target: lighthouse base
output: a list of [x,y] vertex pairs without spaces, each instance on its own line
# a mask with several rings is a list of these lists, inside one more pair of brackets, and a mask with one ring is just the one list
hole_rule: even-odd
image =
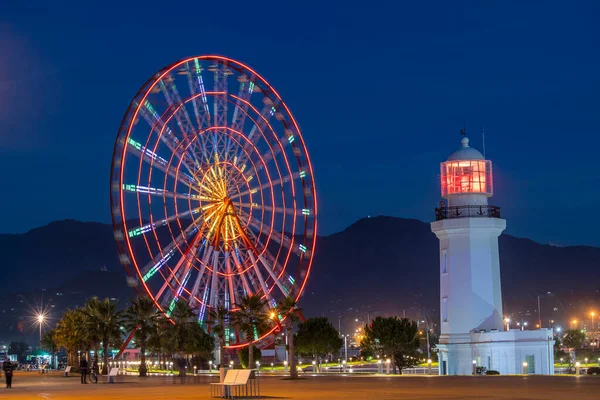
[[492,331],[475,333],[442,335],[438,346],[439,370],[441,375],[474,375],[477,367],[484,367],[488,370],[498,371],[501,375],[514,374],[541,374],[550,375],[554,374],[554,342],[552,329],[541,329],[524,331],[517,330],[503,331]]

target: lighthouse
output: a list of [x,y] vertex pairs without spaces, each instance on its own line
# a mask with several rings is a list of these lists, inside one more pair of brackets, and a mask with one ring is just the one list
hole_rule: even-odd
[[494,193],[491,161],[485,159],[479,151],[470,146],[468,137],[462,131],[461,146],[440,164],[440,183],[443,200],[435,212],[436,221],[431,223],[432,232],[439,238],[440,264],[440,342],[437,347],[440,363],[440,375],[473,375],[478,367],[498,371],[502,374],[523,372],[524,367],[528,373],[553,374],[553,335],[551,329],[541,329],[530,331],[511,330],[505,332],[501,285],[500,260],[498,238],[506,227],[506,221],[500,217],[500,208],[488,203]]

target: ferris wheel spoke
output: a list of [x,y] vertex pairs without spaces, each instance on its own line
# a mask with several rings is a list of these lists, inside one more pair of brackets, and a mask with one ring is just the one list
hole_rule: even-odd
[[227,105],[228,77],[232,73],[225,64],[214,64],[209,67],[208,70],[214,73],[214,89],[216,93],[214,97],[213,126],[217,128],[213,133],[214,140],[213,145],[214,147],[213,152],[218,153],[217,144],[218,146],[218,134],[222,133],[226,135],[227,121]]
[[214,249],[212,245],[209,244],[204,253],[201,260],[198,274],[196,278],[191,292],[192,296],[190,301],[190,305],[193,306],[197,302],[196,299],[199,293],[199,289],[202,281],[205,276],[206,266]]
[[[256,187],[251,187],[251,188],[229,197],[232,200],[236,199],[245,195],[252,194],[257,193],[255,192],[260,192],[268,188],[273,187],[289,182],[292,179],[288,176],[284,176],[286,177],[276,179],[271,181],[269,181]],[[295,177],[300,175],[300,173],[295,173],[293,176]]]
[[[279,104],[279,99],[274,102],[270,99],[264,96],[263,101],[264,105],[261,111],[260,116],[257,121],[252,127],[247,136],[248,142],[243,147],[244,151],[237,156],[242,163],[248,160],[247,154],[256,146],[261,137],[265,136],[264,132],[268,125],[271,130],[269,121],[276,112],[276,108]],[[253,107],[254,110],[257,110]]]
[[[200,240],[202,236],[201,232],[198,233],[193,240],[192,244],[189,249],[181,254],[181,256],[176,265],[171,271],[168,278],[166,279],[161,288],[158,292],[156,296],[157,299],[161,297],[167,287],[174,287],[171,283],[174,279],[177,282],[181,282],[181,276],[185,275],[189,270],[193,262],[194,255],[200,244]],[[185,265],[183,272],[180,272],[182,265]]]
[[248,106],[248,102],[254,90],[255,84],[249,79],[244,74],[238,79],[240,82],[240,86],[233,115],[232,118],[232,122],[231,126],[234,131],[241,132],[243,131],[244,124],[246,119]]
[[275,283],[276,285],[284,296],[285,297],[289,295],[287,288],[284,287],[263,255],[258,255],[258,259],[260,260],[263,265],[264,268]]
[[186,153],[189,154],[197,168],[199,167],[199,161],[197,157],[197,153],[202,153],[198,148],[198,142],[193,139],[196,134],[196,130],[185,105],[173,81],[174,81],[170,74],[159,81],[159,86],[168,104],[177,125],[184,139],[191,142],[189,149]]
[[218,285],[218,268],[219,262],[218,264],[219,251],[213,251],[213,260],[212,264],[213,268],[211,278],[211,287],[209,305],[212,309],[218,304],[218,293],[217,289]]
[[260,286],[263,292],[269,303],[271,303],[274,308],[276,306],[275,302],[271,296],[261,272],[258,266],[258,263],[256,259],[252,253],[252,250],[248,250],[248,255],[252,263],[252,266],[257,277],[260,283]]
[[[234,285],[230,259],[229,258],[229,253],[226,253],[225,258],[225,263],[227,275],[227,280],[223,280],[227,283],[229,294],[229,301],[230,309],[232,304],[237,304],[236,297],[235,295],[236,289]],[[227,292],[227,290],[224,291]]]
[[166,218],[154,223],[151,223],[139,226],[132,229],[129,229],[127,233],[129,238],[137,237],[146,233],[150,231],[155,230],[168,224],[176,219],[182,218],[190,215],[198,213],[200,211],[200,207],[198,207]]
[[273,212],[277,214],[296,215],[300,216],[303,215],[310,215],[310,209],[304,209],[298,210],[290,208],[282,207],[274,207],[267,205],[259,205],[256,203],[248,203],[242,202],[244,203],[239,203],[240,206],[245,208],[258,210],[262,210],[270,212]]
[[159,86],[170,108],[175,110],[173,115],[181,132],[184,137],[188,137],[194,134],[195,129],[185,106],[175,86],[173,77],[169,74],[159,81]]
[[195,194],[181,193],[177,193],[158,188],[144,186],[131,184],[123,184],[123,190],[129,192],[143,194],[147,194],[153,196],[168,198],[189,200],[188,199],[196,200],[201,198],[201,196]]
[[[191,174],[193,176],[195,171],[193,167],[190,167],[184,159],[185,154],[181,154],[175,150],[181,147],[179,145],[182,139],[177,138],[173,132],[165,123],[148,100],[146,100],[143,107],[139,107],[139,112],[151,128],[151,132],[155,132],[160,139],[174,156],[181,160],[182,163]],[[188,140],[188,138],[184,136],[183,140]]]
[[[202,68],[197,58],[194,61],[194,67],[190,67],[189,63],[186,63],[187,76],[189,89],[191,94],[193,108],[197,124],[197,129],[196,134],[201,142],[202,143],[201,148],[203,156],[206,159],[206,143],[205,136],[201,132],[210,126],[210,114],[203,80],[202,79]],[[200,92],[200,97],[195,95]],[[200,100],[200,106],[198,103],[198,97]]]
[[247,296],[251,295],[254,292],[251,290],[245,275],[243,272],[243,268],[238,257],[237,253],[237,249],[231,252],[232,256],[235,265],[243,287]]
[[[137,146],[140,144],[130,139],[130,153],[134,155],[151,165],[152,168],[155,168],[191,189],[198,191],[198,190],[192,183],[196,181],[191,176],[186,173],[177,174],[173,169],[168,168],[168,162],[159,156],[149,150],[141,150]],[[139,146],[143,149],[143,146]]]
[[145,265],[140,271],[143,281],[145,282],[161,269],[161,268],[175,253],[175,252],[187,238],[190,234],[194,233],[197,229],[195,225],[200,221],[200,217],[192,221],[192,223],[175,239],[162,249],[160,253],[154,257],[154,259]]

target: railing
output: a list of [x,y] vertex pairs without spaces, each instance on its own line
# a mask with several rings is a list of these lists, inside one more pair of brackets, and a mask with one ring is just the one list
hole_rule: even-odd
[[467,205],[465,206],[459,206],[441,207],[435,209],[436,221],[459,218],[500,218],[500,207],[487,205]]

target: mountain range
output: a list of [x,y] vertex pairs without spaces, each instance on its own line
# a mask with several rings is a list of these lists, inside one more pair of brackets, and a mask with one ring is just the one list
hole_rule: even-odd
[[[428,224],[417,220],[380,216],[359,220],[339,233],[318,237],[311,274],[300,304],[307,316],[326,316],[343,329],[351,329],[355,319],[364,320],[375,315],[396,314],[436,322],[439,302],[439,256],[438,241]],[[111,225],[63,219],[21,234],[0,234],[0,249],[3,258],[0,270],[4,279],[0,279],[0,340],[30,331],[27,314],[40,303],[42,295],[57,319],[66,308],[83,304],[87,297],[95,296],[119,299],[122,305],[136,292],[127,286],[125,272],[119,263]],[[506,313],[537,321],[537,296],[541,295],[542,320],[569,318],[587,307],[587,303],[595,300],[600,284],[596,279],[600,265],[600,248],[584,246],[557,247],[503,234],[499,241],[503,297]]]

